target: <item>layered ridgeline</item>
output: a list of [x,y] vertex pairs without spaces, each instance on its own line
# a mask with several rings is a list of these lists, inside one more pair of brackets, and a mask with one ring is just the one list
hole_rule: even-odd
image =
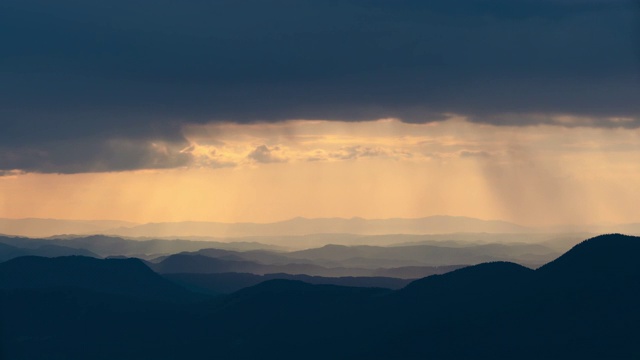
[[0,218],[0,234],[17,236],[40,237],[45,237],[63,234],[99,234],[110,229],[124,227],[130,227],[139,225],[135,223],[122,221],[100,220],[72,220],[32,218],[16,219]]
[[406,242],[407,236],[398,236],[396,246],[356,246],[330,245],[298,251],[285,251],[280,248],[255,242],[242,242],[226,243],[206,241],[172,240],[134,240],[98,235],[85,237],[35,239],[0,236],[0,261],[20,256],[33,255],[50,257],[69,255],[79,255],[99,257],[136,257],[146,259],[154,270],[163,273],[210,273],[241,272],[261,275],[274,273],[303,274],[315,276],[376,276],[414,279],[430,275],[443,273],[465,265],[470,265],[491,261],[512,261],[526,266],[537,267],[557,257],[560,252],[546,244],[508,243],[482,243],[470,234],[466,242],[449,239],[427,240],[416,235],[413,239],[422,241]]
[[432,234],[461,232],[512,233],[530,232],[532,229],[504,221],[484,220],[466,217],[442,216],[432,216],[423,218],[409,219],[318,218],[310,219],[300,217],[284,221],[269,223],[232,223],[187,221],[138,224],[113,221],[87,221],[44,219],[0,219],[0,233],[19,236],[42,237],[65,234],[98,234],[131,237],[187,237],[191,236],[212,237],[284,236],[295,236],[326,233],[371,235],[390,234]]
[[329,233],[342,234],[377,235],[390,234],[432,234],[462,232],[516,233],[532,231],[531,229],[504,221],[490,221],[465,217],[443,216],[432,216],[423,218],[409,219],[374,219],[352,218],[348,219],[340,218],[319,218],[311,219],[299,217],[284,221],[263,224],[255,223],[180,222],[170,223],[152,223],[129,227],[122,227],[109,230],[106,234],[125,236],[198,236],[236,237],[255,236],[294,236]]
[[[480,219],[458,216],[431,216],[411,219],[401,218],[380,219],[344,218],[305,218],[299,217],[284,221],[269,223],[234,223],[181,221],[138,224],[120,221],[98,220],[18,219],[0,218],[0,235],[12,236],[41,237],[67,237],[71,235],[106,235],[118,237],[136,238],[206,240],[222,242],[240,241],[257,242],[299,249],[322,246],[328,243],[348,245],[388,245],[399,242],[398,238],[405,236],[404,243],[442,239],[442,234],[447,234],[446,238],[467,241],[469,233],[476,239],[484,239],[494,242],[506,241],[537,242],[558,238],[558,234],[582,234],[580,239],[584,239],[586,234],[593,234],[617,232],[640,235],[640,223],[591,225],[564,225],[549,227],[527,227],[505,221]],[[576,238],[572,238],[570,242],[574,246]]]
[[[100,289],[101,279],[120,270],[102,271],[95,286],[80,281],[70,284],[57,281],[20,287],[20,280],[28,284],[46,275],[54,279],[64,278],[56,266],[33,267],[28,264],[35,258],[16,259],[0,264],[2,315],[2,356],[9,359],[74,359],[95,358],[97,353],[104,358],[136,359],[211,358],[351,358],[409,359],[420,358],[455,359],[484,358],[556,359],[631,359],[640,357],[638,342],[640,317],[640,263],[636,260],[640,249],[640,238],[618,235],[604,235],[583,242],[555,260],[536,270],[505,262],[485,263],[414,281],[397,291],[374,288],[317,285],[291,280],[270,280],[223,297],[186,304],[166,298],[142,299],[137,295],[110,288]],[[110,260],[109,266],[131,268],[131,263]],[[13,280],[20,271],[32,271],[29,279]],[[91,277],[92,267],[84,267],[85,277]],[[145,276],[161,277],[148,270]],[[143,267],[135,263],[136,272]],[[90,259],[101,263],[109,260]]]
[[[30,253],[25,255],[51,256],[80,255],[92,256],[88,253],[82,254],[75,253],[59,254],[46,251],[51,246],[87,251],[98,257],[121,256],[151,258],[166,254],[170,254],[187,251],[195,251],[207,248],[214,248],[235,251],[264,250],[280,250],[280,247],[256,242],[245,242],[241,241],[229,242],[157,239],[143,240],[134,240],[111,236],[93,235],[89,236],[74,236],[50,238],[30,238],[6,236],[0,236],[0,243]],[[14,257],[9,253],[0,252],[0,256],[3,256],[5,260]]]
[[[86,249],[63,246],[49,243],[42,243],[32,247],[24,244],[22,241],[16,241],[20,246],[14,246],[0,242],[0,262],[23,256],[33,256],[52,257],[76,255],[91,257],[98,257],[98,255]],[[2,241],[3,237],[0,237],[0,241]],[[4,239],[14,239],[5,237]]]
[[281,273],[323,276],[381,276],[413,279],[446,272],[467,265],[490,261],[507,260],[536,267],[556,257],[557,253],[544,246],[533,244],[496,244],[476,245],[470,244],[466,246],[451,247],[430,245],[421,245],[388,247],[327,245],[323,247],[301,251],[276,253],[265,251],[255,251],[237,252],[215,249],[205,249],[194,252],[189,252],[153,259],[149,266],[161,273],[209,273],[238,272],[258,274]]

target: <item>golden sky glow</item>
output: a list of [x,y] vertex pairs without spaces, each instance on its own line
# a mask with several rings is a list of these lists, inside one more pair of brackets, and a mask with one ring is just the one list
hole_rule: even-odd
[[390,119],[367,122],[293,121],[269,124],[223,124],[190,126],[182,130],[192,145],[182,150],[193,155],[192,165],[177,169],[65,175],[31,173],[0,177],[0,217],[39,217],[73,219],[113,219],[140,222],[193,220],[270,222],[295,217],[363,217],[367,218],[416,217],[435,215],[459,215],[512,221],[525,225],[544,225],[564,223],[637,222],[640,199],[640,130],[547,126],[516,127],[475,124],[456,118],[447,121],[427,124],[408,124]]

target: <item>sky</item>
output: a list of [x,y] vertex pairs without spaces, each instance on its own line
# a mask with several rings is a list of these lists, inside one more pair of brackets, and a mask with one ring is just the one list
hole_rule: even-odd
[[532,226],[566,223],[638,222],[640,171],[640,2],[627,0],[525,0],[493,1],[343,0],[83,1],[5,0],[0,3],[0,181],[0,217],[16,218],[113,219],[140,222],[193,220],[270,222],[298,216],[387,218],[456,215],[506,220]]

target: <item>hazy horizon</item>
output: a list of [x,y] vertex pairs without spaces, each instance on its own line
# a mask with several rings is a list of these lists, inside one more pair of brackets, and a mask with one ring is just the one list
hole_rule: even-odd
[[256,241],[261,243],[298,248],[318,246],[329,244],[358,245],[389,245],[403,242],[418,241],[419,238],[399,240],[403,237],[429,237],[440,236],[444,239],[456,239],[466,242],[491,242],[500,243],[527,242],[534,243],[565,235],[578,238],[591,234],[613,233],[640,234],[640,223],[579,225],[567,224],[550,227],[525,227],[514,223],[497,220],[485,220],[467,217],[443,216],[432,216],[412,219],[404,218],[376,219],[352,218],[305,218],[299,217],[283,221],[267,223],[255,223],[191,222],[164,222],[138,223],[104,220],[73,220],[29,218],[23,219],[0,218],[0,234],[11,236],[24,236],[34,238],[43,238],[57,236],[78,236],[103,235],[137,239],[179,239],[203,241],[239,242]]
[[[438,123],[406,124],[394,119],[361,123],[314,121],[302,121],[271,124],[221,124],[196,131],[190,146],[194,159],[192,163],[171,169],[139,170],[53,174],[33,172],[6,173],[0,177],[0,217],[19,218],[113,219],[139,223],[189,221],[245,222],[267,223],[301,216],[308,218],[416,218],[445,214],[486,219],[499,219],[527,226],[549,226],[567,224],[626,223],[639,221],[634,211],[640,199],[632,184],[640,181],[640,170],[632,164],[640,163],[640,133],[637,129],[573,127],[546,125],[517,127],[476,124],[463,120],[450,120]],[[234,159],[230,166],[219,166],[211,162],[210,153]],[[264,158],[253,159],[252,143],[267,143]],[[194,131],[185,126],[184,134]],[[220,149],[211,144],[226,144]]]

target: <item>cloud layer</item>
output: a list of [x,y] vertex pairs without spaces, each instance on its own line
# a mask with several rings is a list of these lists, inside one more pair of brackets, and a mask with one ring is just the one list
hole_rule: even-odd
[[227,121],[242,123],[304,119],[355,121],[392,117],[414,123],[438,121],[455,114],[471,121],[503,125],[557,124],[564,126],[623,127],[634,128],[640,126],[640,4],[631,0],[503,0],[421,1],[301,0],[191,1],[187,2],[130,0],[89,1],[4,0],[0,6],[0,170],[70,173],[184,166],[194,159],[182,151],[190,146],[183,134],[184,125]]
[[239,222],[272,222],[297,216],[314,217],[361,217],[370,218],[415,217],[444,214],[500,219],[531,225],[548,225],[562,223],[637,222],[640,175],[640,129],[583,127],[572,128],[547,125],[522,127],[481,124],[457,119],[427,124],[412,124],[391,120],[365,122],[303,121],[251,124],[221,124],[191,125],[184,130],[191,145],[181,151],[189,155],[190,162],[187,168],[122,172],[77,174],[61,176],[53,174],[8,174],[0,179],[0,217],[34,217],[80,219],[119,219],[140,222],[201,220]]

